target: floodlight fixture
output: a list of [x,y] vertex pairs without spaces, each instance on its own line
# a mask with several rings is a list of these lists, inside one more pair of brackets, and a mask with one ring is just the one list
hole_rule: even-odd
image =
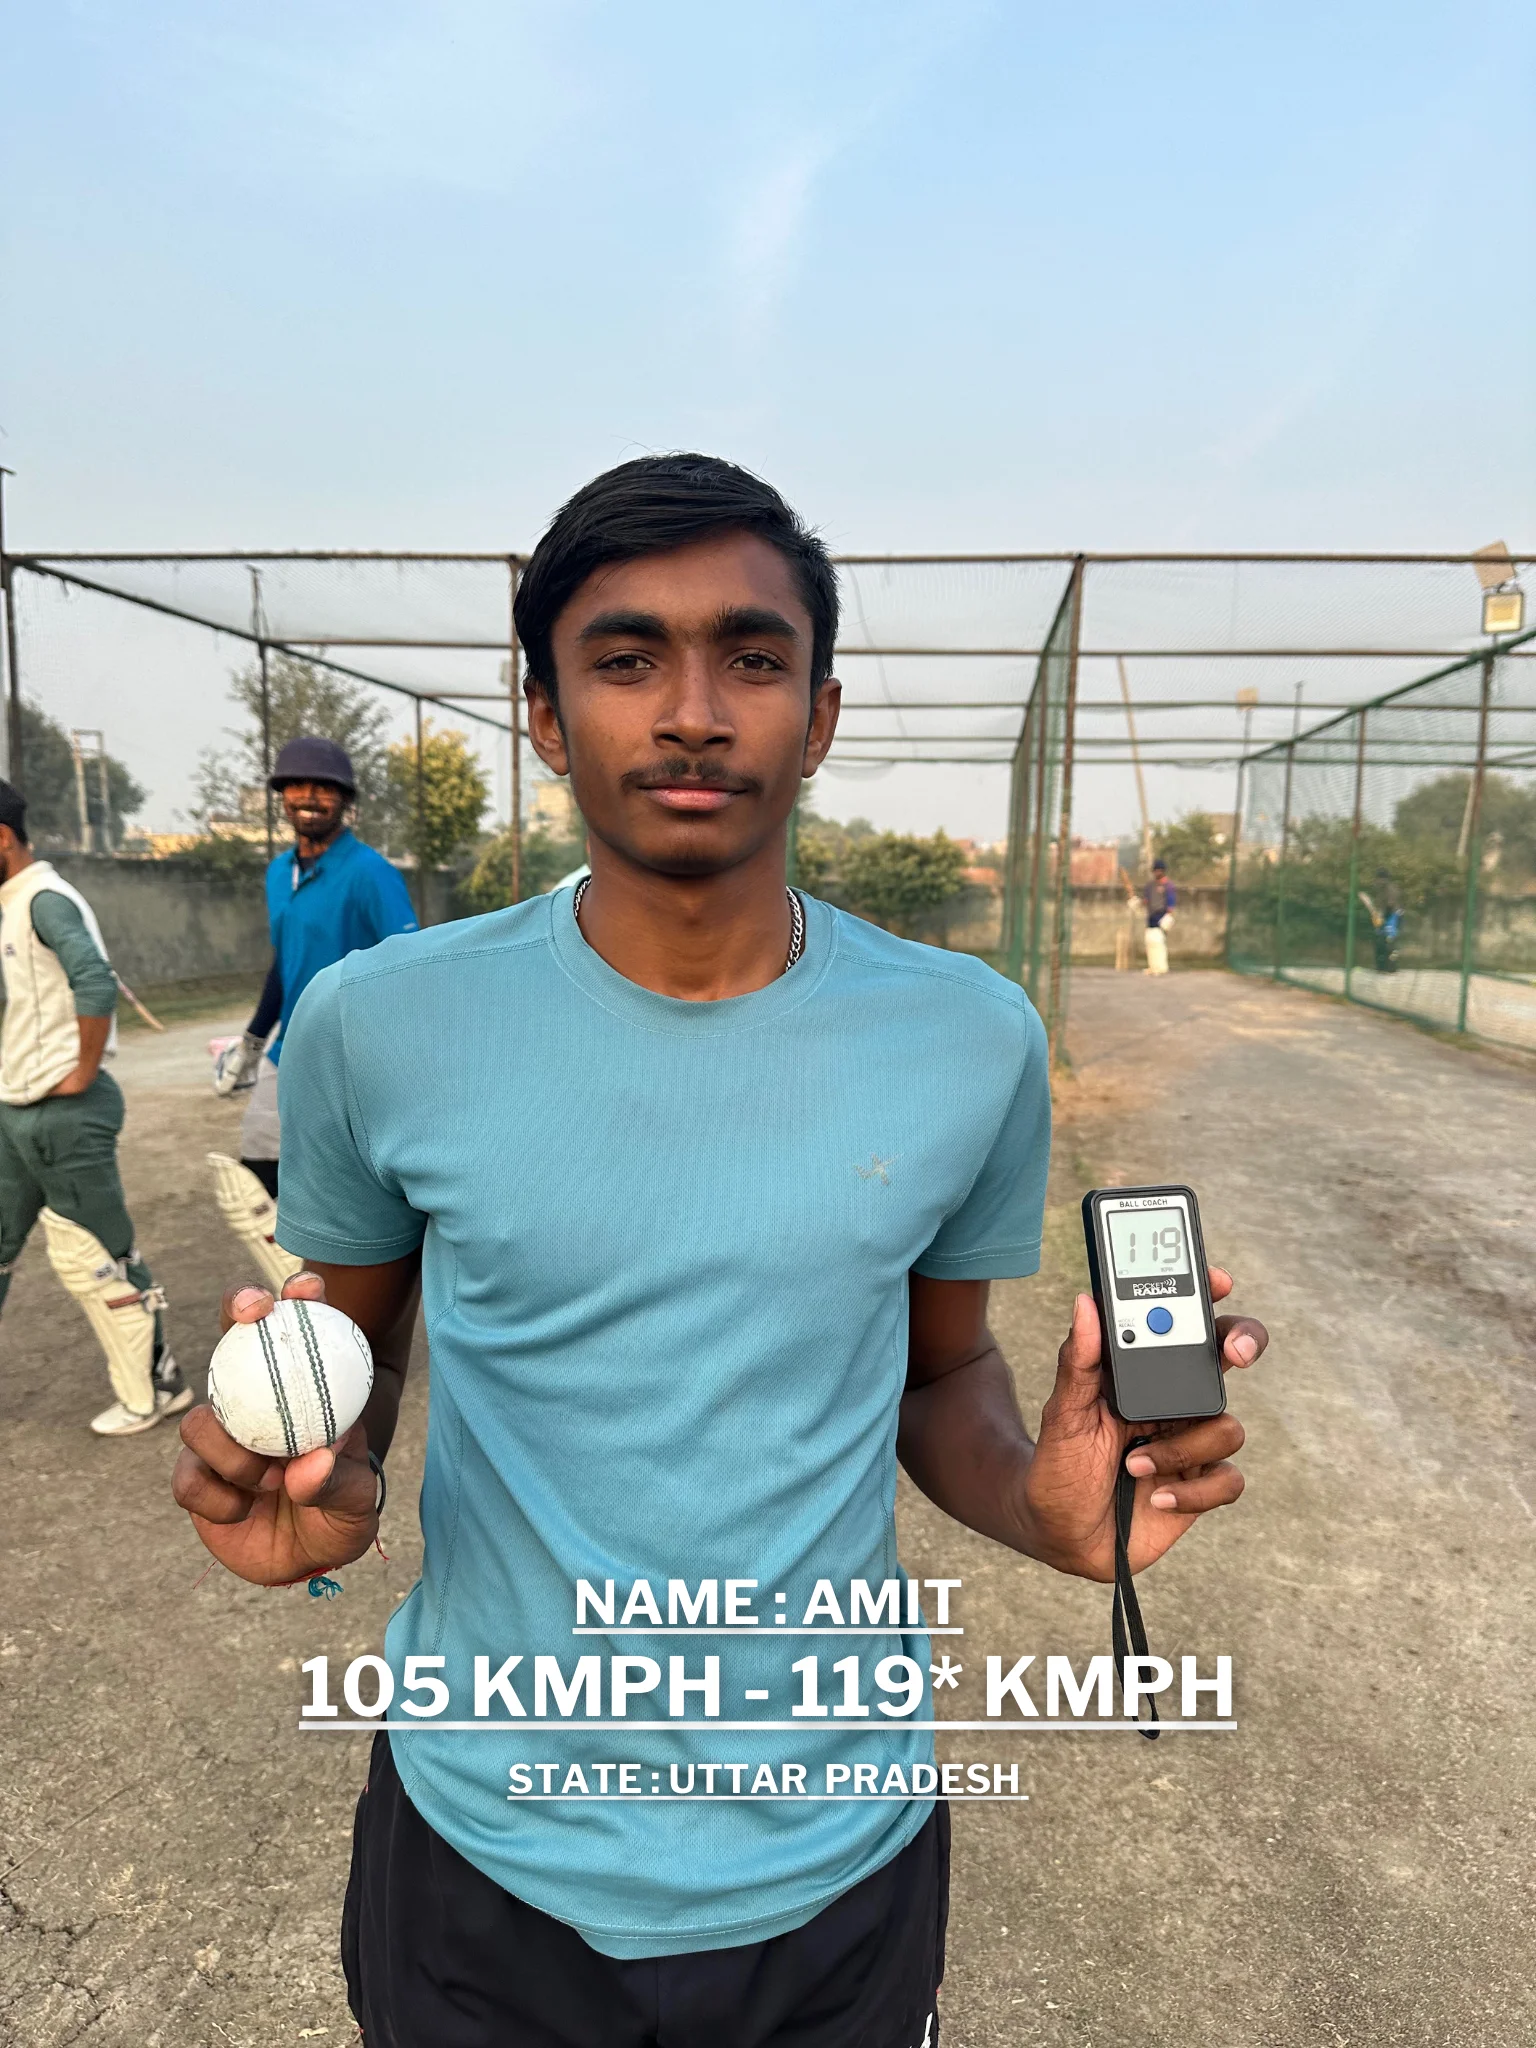
[[1257,708],[1259,701],[1259,692],[1257,688],[1252,686],[1239,689],[1236,694],[1236,701],[1238,708],[1248,711]]
[[1483,592],[1482,611],[1482,631],[1486,636],[1497,637],[1519,633],[1524,624],[1524,594],[1516,580],[1517,568],[1505,542],[1496,542],[1475,551],[1471,560]]
[[1518,634],[1524,625],[1524,592],[1517,584],[1508,587],[1485,590],[1482,603],[1482,629],[1484,634],[1492,637]]

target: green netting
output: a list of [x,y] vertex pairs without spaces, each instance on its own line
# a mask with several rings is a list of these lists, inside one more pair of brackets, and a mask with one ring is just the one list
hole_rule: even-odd
[[[1150,815],[1170,817],[1197,793],[1186,774],[1230,771],[1254,734],[1229,931],[1234,964],[1515,1044],[1536,1044],[1531,1018],[1536,971],[1536,647],[1468,653],[1479,616],[1471,561],[1462,557],[1054,556],[840,558],[842,723],[826,774],[889,779],[885,806],[939,768],[966,835],[986,850],[1000,776],[1010,773],[1003,935],[988,921],[978,937],[1031,992],[1060,1056],[1068,1012],[1073,778],[1092,768],[1094,811],[1141,802],[1142,769],[1151,780]],[[519,556],[248,555],[6,556],[20,693],[58,727],[57,742],[101,748],[144,793],[132,824],[149,844],[209,814],[206,767],[230,756],[231,672],[249,668],[261,644],[370,691],[382,742],[411,742],[418,717],[464,735],[491,783],[490,819],[523,818],[544,796],[525,734],[515,742],[510,602]],[[1280,740],[1302,695],[1340,717]],[[1140,736],[1129,729],[1125,697],[1134,697]]]
[[[60,727],[100,730],[107,753],[124,764],[145,795],[131,820],[131,833],[172,834],[194,828],[206,762],[228,754],[249,716],[231,699],[231,678],[257,664],[251,569],[243,562],[245,617],[237,613],[238,583],[231,573],[215,593],[210,564],[155,564],[158,578],[131,561],[53,575],[17,565],[13,581],[21,695]],[[508,579],[504,561],[481,571],[476,589],[463,565],[376,564],[262,564],[262,607],[271,649],[296,656],[360,694],[377,711],[379,746],[414,741],[418,692],[436,729],[459,731],[479,761],[491,788],[490,818],[506,819],[510,805],[510,709],[506,679]],[[495,600],[504,620],[500,646],[391,646],[411,631],[430,643],[450,638],[449,602],[464,609],[460,640],[487,637],[496,619]],[[205,620],[186,608],[204,603]],[[379,644],[357,644],[371,631]]]
[[1267,974],[1490,1041],[1536,1050],[1536,681],[1530,660],[1511,643],[1467,659],[1258,756],[1247,766],[1241,835],[1230,902],[1229,959],[1239,970]]
[[1041,653],[1011,769],[1008,852],[1005,880],[1003,942],[1011,976],[1023,984],[1047,1025],[1053,1052],[1059,1047],[1067,1016],[1071,897],[1062,856],[1071,804],[1066,773],[1080,570],[1062,596]]

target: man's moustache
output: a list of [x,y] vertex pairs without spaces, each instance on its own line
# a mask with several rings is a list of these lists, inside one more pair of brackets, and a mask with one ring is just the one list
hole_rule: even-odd
[[662,762],[648,769],[631,771],[622,778],[623,786],[630,789],[653,789],[679,786],[709,788],[734,793],[743,793],[760,788],[756,780],[729,771],[721,764],[711,761],[693,762],[680,758]]

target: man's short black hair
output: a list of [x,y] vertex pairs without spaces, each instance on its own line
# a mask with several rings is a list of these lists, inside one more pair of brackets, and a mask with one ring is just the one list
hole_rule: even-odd
[[557,688],[551,639],[555,622],[576,591],[594,571],[609,564],[666,552],[734,530],[754,534],[775,547],[790,565],[813,626],[811,685],[813,696],[832,673],[839,609],[836,573],[826,547],[771,485],[740,466],[695,452],[636,458],[604,473],[583,486],[562,506],[539,542],[520,581],[513,612],[530,679],[554,702]]
[[0,779],[0,824],[9,827],[22,845],[29,844],[25,827],[26,804],[21,792],[4,779]]

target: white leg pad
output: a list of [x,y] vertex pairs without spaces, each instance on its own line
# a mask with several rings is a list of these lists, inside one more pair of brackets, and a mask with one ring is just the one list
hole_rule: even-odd
[[256,1263],[264,1280],[277,1292],[286,1281],[302,1269],[304,1261],[278,1247],[275,1238],[277,1206],[256,1176],[236,1159],[211,1151],[206,1157],[213,1171],[217,1203],[229,1227]]
[[140,1416],[154,1413],[155,1397],[151,1373],[155,1338],[155,1301],[133,1285],[126,1272],[126,1260],[114,1260],[93,1234],[45,1206],[41,1212],[50,1262],[65,1288],[79,1303],[106,1356],[110,1380],[119,1402]]

